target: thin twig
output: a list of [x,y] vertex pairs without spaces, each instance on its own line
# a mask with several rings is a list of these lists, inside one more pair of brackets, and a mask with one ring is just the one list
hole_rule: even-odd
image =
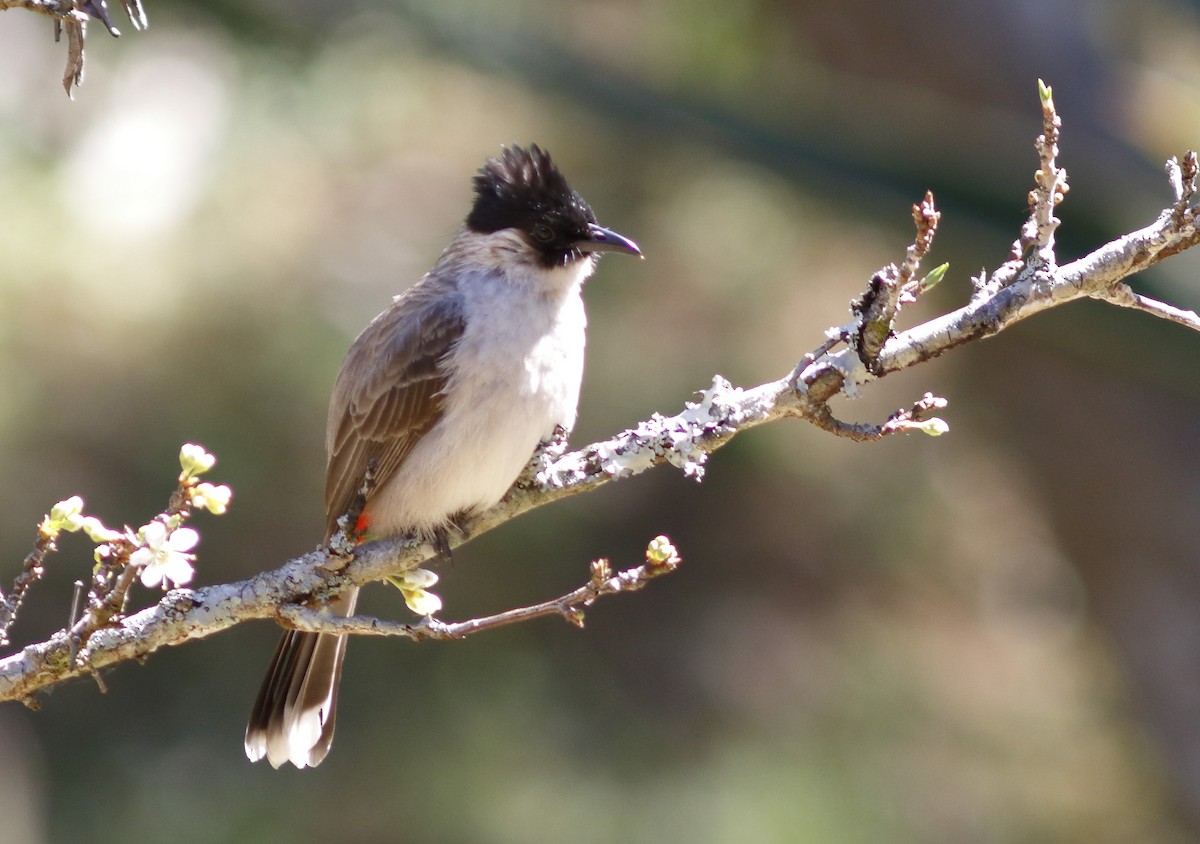
[[1016,260],[1026,256],[1033,271],[1051,270],[1056,266],[1055,245],[1055,232],[1061,221],[1054,215],[1055,206],[1061,202],[1069,189],[1066,171],[1057,165],[1058,145],[1062,121],[1056,111],[1051,88],[1038,80],[1043,120],[1043,132],[1035,141],[1040,164],[1034,178],[1035,186],[1029,193],[1030,216],[1022,228],[1020,237],[1013,245],[1012,257]]
[[12,587],[7,596],[0,590],[0,646],[9,644],[8,633],[17,618],[19,610],[30,587],[44,575],[44,562],[47,555],[57,550],[54,537],[39,531],[33,550],[25,558],[21,572],[15,579]]
[[913,243],[907,248],[905,260],[899,267],[899,273],[902,285],[907,290],[915,280],[922,261],[931,249],[937,230],[941,215],[936,209],[932,191],[927,191],[922,201],[912,206],[913,221],[916,229],[916,236]]
[[581,628],[584,620],[583,610],[603,596],[640,590],[651,580],[678,568],[679,560],[676,556],[672,561],[660,563],[647,562],[612,575],[605,560],[593,563],[593,577],[588,583],[557,598],[487,616],[460,622],[444,622],[429,616],[416,622],[400,622],[362,616],[339,617],[301,605],[286,605],[280,608],[279,618],[289,626],[302,631],[346,635],[397,636],[414,640],[433,639],[460,639],[472,634],[548,616],[558,616]]
[[1135,292],[1129,285],[1122,282],[1113,286],[1107,295],[1097,297],[1112,304],[1127,308],[1139,310],[1200,332],[1200,316],[1195,311],[1178,308]]
[[1175,202],[1174,209],[1177,216],[1182,216],[1189,208],[1196,191],[1197,176],[1199,168],[1196,151],[1190,149],[1184,156],[1182,162],[1174,157],[1170,158],[1165,165]]
[[[84,76],[87,24],[90,19],[99,20],[113,37],[120,37],[120,31],[114,24],[109,13],[106,0],[0,0],[0,11],[17,8],[25,9],[54,19],[54,40],[58,42],[64,30],[67,36],[68,52],[62,83],[68,97],[73,97],[74,89],[82,84]],[[149,24],[141,0],[121,0],[122,7],[135,30],[145,30]]]
[[947,399],[927,393],[909,409],[900,409],[892,413],[884,423],[880,424],[846,422],[836,418],[826,405],[823,412],[816,414],[811,420],[814,424],[832,434],[860,442],[875,441],[894,434],[920,431],[927,434],[936,435],[946,431],[945,423],[931,424],[930,412],[948,407]]
[[889,337],[893,335],[896,319],[903,305],[916,301],[921,291],[921,280],[916,278],[921,262],[932,247],[940,216],[935,207],[933,193],[927,190],[922,202],[913,205],[912,212],[916,235],[913,242],[906,250],[905,258],[899,265],[891,264],[879,270],[872,278],[865,293],[851,305],[858,329],[850,334],[860,359],[869,371],[874,369],[880,352]]
[[[80,580],[75,580],[73,586],[72,599],[67,622],[64,629],[71,630],[74,626],[79,616],[80,605],[84,590],[84,583]],[[72,636],[71,643],[70,659],[73,664],[78,651],[78,643],[76,638]]]

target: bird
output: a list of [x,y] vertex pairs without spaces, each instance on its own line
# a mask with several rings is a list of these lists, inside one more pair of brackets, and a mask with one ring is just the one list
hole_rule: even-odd
[[[474,196],[470,212],[431,270],[373,319],[352,344],[335,379],[326,425],[325,542],[331,541],[358,496],[366,492],[354,534],[370,539],[407,534],[448,550],[446,533],[466,517],[497,504],[521,473],[540,445],[574,426],[583,372],[587,321],[581,290],[603,252],[643,256],[635,241],[599,225],[589,204],[569,184],[547,151],[537,145],[513,145],[486,160],[473,179]],[[292,630],[284,632],[250,714],[244,745],[248,759],[301,768],[319,765],[331,749],[346,636]],[[336,616],[353,615],[358,591],[355,586],[325,603],[324,611]]]

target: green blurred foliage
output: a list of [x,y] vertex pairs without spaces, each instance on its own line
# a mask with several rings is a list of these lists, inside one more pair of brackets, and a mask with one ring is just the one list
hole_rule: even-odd
[[[589,286],[590,352],[576,444],[608,435],[656,411],[673,412],[717,372],[742,385],[782,376],[837,323],[877,266],[900,258],[911,236],[909,206],[932,187],[946,213],[932,263],[951,262],[948,278],[907,319],[958,306],[968,295],[967,275],[1002,261],[1023,216],[1039,122],[1035,79],[1051,82],[1065,122],[1062,159],[1073,178],[1061,233],[1064,260],[1149,220],[1168,197],[1160,161],[1200,142],[1197,11],[1186,3],[783,3],[766,0],[595,0],[573,3],[185,4],[148,0],[151,29],[113,41],[92,32],[87,83],[68,103],[57,86],[64,54],[45,21],[20,11],[0,18],[0,554],[14,575],[42,512],[73,493],[109,523],[140,524],[165,503],[180,442],[200,441],[221,459],[211,477],[236,491],[227,517],[198,517],[201,583],[238,579],[278,564],[319,541],[324,404],[342,354],[360,327],[430,266],[468,209],[472,171],[505,141],[544,143],[605,223],[639,240],[646,262],[605,262]],[[355,641],[347,664],[336,749],[318,770],[275,772],[241,757],[240,733],[277,630],[253,624],[106,674],[107,695],[83,680],[49,693],[40,712],[0,709],[2,841],[799,842],[1185,841],[1200,828],[1200,630],[1196,629],[1198,340],[1180,328],[1098,306],[1069,308],[876,386],[838,412],[873,420],[931,390],[950,397],[951,436],[855,445],[795,424],[746,433],[713,458],[702,486],[668,468],[529,515],[461,549],[439,586],[453,619],[553,596],[584,581],[592,557],[631,565],[654,534],[669,534],[685,558],[679,573],[592,609],[584,632],[548,620],[452,644]],[[14,633],[29,642],[63,624],[73,579],[87,576],[90,549],[67,541]],[[1138,283],[1183,307],[1197,307],[1197,257],[1185,255]],[[374,589],[365,610],[403,616],[393,590]]]

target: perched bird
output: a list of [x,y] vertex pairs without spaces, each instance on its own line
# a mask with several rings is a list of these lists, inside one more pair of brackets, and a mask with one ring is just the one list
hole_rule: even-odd
[[[357,526],[370,539],[408,533],[444,545],[444,531],[458,516],[486,509],[498,502],[526,466],[540,442],[550,439],[558,425],[569,432],[575,421],[583,369],[586,319],[580,288],[593,271],[600,251],[642,255],[634,242],[597,224],[591,207],[574,191],[544,149],[512,145],[487,161],[474,178],[475,199],[468,217],[430,272],[376,317],[351,345],[334,385],[327,421],[326,542],[336,533],[338,520],[350,510],[370,465],[375,475]],[[333,738],[337,691],[346,644],[344,636],[291,631],[284,633],[252,710],[245,737],[245,751],[251,762],[265,757],[276,768],[289,761],[300,769],[321,763]],[[358,590],[350,589],[327,604],[330,614],[352,615]]]

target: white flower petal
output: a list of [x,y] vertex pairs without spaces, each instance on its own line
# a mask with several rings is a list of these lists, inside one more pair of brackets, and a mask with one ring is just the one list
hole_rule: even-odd
[[439,596],[433,593],[422,590],[402,590],[402,594],[409,609],[418,615],[427,616],[437,613],[442,607],[442,602]]
[[165,525],[158,521],[153,521],[139,529],[139,535],[144,546],[152,549],[157,550],[162,546],[167,537],[167,530]]
[[174,554],[169,557],[160,568],[164,579],[176,585],[183,585],[189,583],[194,575],[194,569],[190,561],[184,555]]
[[173,532],[167,541],[165,547],[171,552],[186,552],[191,550],[199,541],[199,535],[194,529],[185,527],[180,528]]
[[146,588],[155,588],[161,585],[163,575],[160,567],[156,566],[146,566],[142,571],[140,575],[141,581]]
[[406,588],[415,590],[426,589],[436,584],[439,578],[434,572],[420,568],[416,568],[406,572],[400,576]]

